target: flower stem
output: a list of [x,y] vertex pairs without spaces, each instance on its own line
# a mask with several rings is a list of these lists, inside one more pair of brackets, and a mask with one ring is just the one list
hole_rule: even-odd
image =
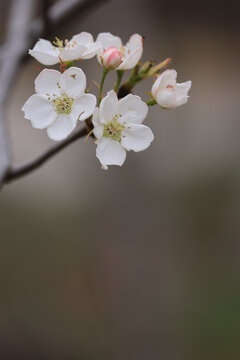
[[102,98],[102,91],[105,79],[107,74],[108,74],[109,70],[105,68],[103,68],[103,72],[101,81],[99,89],[99,98],[98,105],[100,105]]
[[114,87],[114,90],[117,94],[120,85],[121,83],[121,82],[124,72],[123,70],[117,70],[117,80]]

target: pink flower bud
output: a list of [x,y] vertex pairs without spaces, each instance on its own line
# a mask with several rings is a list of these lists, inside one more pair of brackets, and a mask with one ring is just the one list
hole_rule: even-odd
[[103,54],[101,57],[101,61],[103,65],[106,69],[111,70],[115,69],[121,64],[122,60],[122,53],[115,47],[109,47],[108,49],[104,50]]

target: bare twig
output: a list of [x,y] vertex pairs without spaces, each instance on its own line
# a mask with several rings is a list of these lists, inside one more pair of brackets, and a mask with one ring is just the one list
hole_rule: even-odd
[[4,179],[5,183],[15,180],[31,172],[39,167],[44,163],[50,158],[69,145],[74,142],[78,139],[87,135],[87,129],[85,128],[81,128],[76,131],[69,137],[65,140],[61,142],[55,144],[49,148],[41,154],[37,156],[33,159],[24,163],[10,167]]

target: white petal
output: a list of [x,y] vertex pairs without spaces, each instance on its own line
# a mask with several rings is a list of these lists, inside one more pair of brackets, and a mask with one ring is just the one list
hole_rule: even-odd
[[122,43],[121,39],[117,36],[115,36],[108,32],[104,32],[106,33],[100,33],[97,37],[96,41],[102,42],[101,43],[102,47],[104,49],[106,49],[110,47],[117,47],[118,49],[121,48],[122,44]]
[[117,110],[118,100],[116,93],[112,90],[111,91],[107,93],[107,97],[106,95],[101,102],[100,107],[100,121],[101,123],[105,123],[111,120],[117,114]]
[[157,93],[156,100],[158,104],[162,107],[166,109],[174,109],[176,106],[176,95],[174,90],[165,88],[166,89],[160,89]]
[[87,47],[90,44],[94,42],[93,36],[90,33],[86,32],[82,32],[78,34],[73,36],[73,39],[72,37],[71,41],[75,41],[79,44]]
[[59,56],[63,62],[76,60],[82,58],[82,56],[87,49],[87,47],[79,44],[75,45],[75,44],[69,42],[67,46],[61,52]]
[[130,37],[130,38],[128,42],[124,48],[125,50],[125,59],[118,68],[119,69],[123,70],[127,70],[132,68],[136,66],[137,62],[138,63],[142,56],[143,50],[143,38],[139,34],[135,34]]
[[132,150],[136,152],[138,152],[147,149],[150,145],[154,138],[153,134],[150,128],[144,125],[140,124],[131,124],[125,128],[122,133],[122,138],[121,143],[123,147],[127,150]]
[[86,77],[84,73],[80,68],[75,67],[71,67],[68,69],[61,75],[60,84],[62,91],[66,93],[69,96],[75,99],[76,99],[83,95],[85,91],[86,87]]
[[176,82],[177,74],[176,70],[172,69],[171,70],[167,70],[162,73],[159,77],[158,79],[160,79],[159,83],[159,87],[164,88],[162,87],[173,86],[171,87],[175,88]]
[[191,81],[189,81],[182,83],[178,84],[177,83],[175,88],[176,98],[176,106],[179,106],[185,104],[188,100],[189,96],[188,95],[188,91],[190,90],[191,86]]
[[96,105],[96,98],[94,95],[90,94],[83,94],[79,99],[75,100],[72,106],[72,111],[71,113],[75,116],[76,120],[84,121],[85,120],[90,117],[93,113]]
[[133,34],[130,38],[128,42],[125,47],[125,48],[130,50],[133,51],[140,49],[143,50],[143,37],[141,35],[137,34]]
[[60,62],[58,57],[60,52],[58,48],[53,45],[50,41],[44,39],[40,39],[35,45],[33,49],[28,51],[31,56],[32,56],[41,63],[45,65],[52,65],[56,64]]
[[92,122],[94,127],[93,132],[96,138],[98,139],[102,137],[104,128],[103,124],[100,123],[99,118],[99,109],[97,108],[95,108],[92,119]]
[[119,142],[113,140],[113,139],[104,137],[96,141],[97,147],[96,151],[96,155],[100,162],[104,167],[108,165],[117,165],[122,166],[125,160],[126,156],[126,152]]
[[177,83],[175,89],[177,94],[186,95],[187,95],[188,91],[191,89],[192,81],[188,81],[181,83]]
[[135,67],[139,61],[142,55],[142,51],[140,50],[136,50],[136,51],[124,59],[122,63],[121,63],[117,69],[118,70],[127,70],[131,69]]
[[120,119],[121,122],[132,123],[140,123],[146,118],[148,111],[148,106],[142,101],[140,97],[135,95],[130,94],[118,101],[118,111],[117,109],[118,114],[123,115]]
[[182,96],[177,99],[176,100],[176,107],[178,107],[185,104],[185,102],[186,104],[189,98],[189,96]]
[[41,129],[47,128],[49,126],[54,122],[57,116],[57,113],[55,112],[53,107],[48,100],[46,96],[35,94],[34,93],[27,101],[22,108],[23,111],[26,119],[31,120],[32,125],[34,128]]
[[56,120],[47,130],[48,135],[52,140],[59,141],[64,140],[74,129],[76,125],[76,120],[72,114],[69,115],[63,114],[59,115],[58,115]]
[[87,49],[82,56],[82,59],[87,60],[85,59],[89,59],[93,57],[97,54],[98,54],[101,48],[101,44],[100,42],[96,42],[91,44],[87,47]]
[[177,73],[176,71],[172,69],[173,70],[167,70],[157,77],[157,79],[154,83],[151,91],[154,97],[158,96],[157,95],[157,92],[160,90],[170,86],[173,90],[174,88],[175,90]]
[[45,95],[48,94],[51,96],[54,94],[57,96],[61,95],[60,94],[59,84],[60,82],[61,74],[59,71],[52,69],[45,69],[41,71],[41,72],[35,80],[35,89],[36,93]]
[[154,97],[156,97],[158,89],[160,88],[159,86],[161,82],[162,79],[161,76],[162,75],[158,76],[152,87],[151,92],[152,93]]

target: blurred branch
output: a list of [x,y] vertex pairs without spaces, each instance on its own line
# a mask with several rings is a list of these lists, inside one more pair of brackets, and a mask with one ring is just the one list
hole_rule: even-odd
[[75,138],[76,134],[66,140],[66,142],[58,144],[51,148],[31,162],[17,166],[11,166],[11,161],[9,149],[9,141],[5,121],[5,107],[11,88],[12,83],[15,77],[22,59],[35,40],[46,32],[51,31],[55,27],[68,20],[71,15],[91,9],[100,5],[109,0],[59,0],[49,8],[49,0],[44,0],[42,17],[32,21],[38,1],[28,0],[12,0],[12,4],[6,38],[0,49],[0,62],[1,66],[0,73],[0,167],[0,189],[4,182],[6,182],[25,174],[39,166],[50,157],[69,144],[81,136]]
[[68,20],[70,16],[81,13],[81,16],[85,10],[89,10],[101,5],[101,4],[110,0],[59,0],[53,5],[49,8],[47,15],[48,23],[48,28],[45,28],[44,24],[43,19],[39,18],[35,20],[30,24],[29,31],[34,41],[41,35],[44,33],[49,32],[54,28],[61,25]]
[[5,113],[4,111],[5,103],[8,97],[11,87],[13,81],[18,68],[19,61],[22,56],[23,52],[26,48],[28,40],[28,33],[29,35],[28,25],[32,17],[36,3],[31,0],[13,0],[10,16],[9,27],[8,25],[6,41],[4,45],[4,51],[1,58],[0,81],[1,86],[0,89],[0,185],[10,164],[9,147],[7,139],[8,139],[4,121]]
[[88,132],[86,128],[85,127],[80,129],[76,131],[64,141],[57,143],[53,145],[41,154],[37,156],[33,159],[27,162],[17,165],[10,167],[4,179],[4,182],[7,183],[25,175],[41,166],[44,163],[50,158],[69,145],[74,142],[78,139],[85,136]]

